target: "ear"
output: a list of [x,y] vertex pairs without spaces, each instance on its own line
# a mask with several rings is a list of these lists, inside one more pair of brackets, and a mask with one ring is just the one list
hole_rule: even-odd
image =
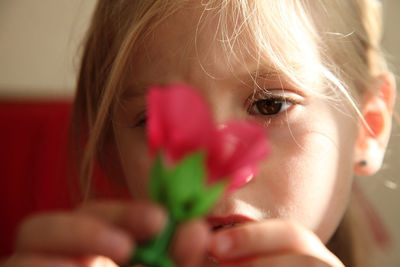
[[390,137],[392,122],[392,118],[393,108],[396,96],[396,90],[395,79],[392,73],[383,73],[376,77],[375,82],[371,85],[375,88],[372,88],[363,96],[362,105],[360,109],[365,121],[360,120],[359,133],[355,147],[354,170],[355,174],[360,175],[373,175],[381,168],[388,141]]

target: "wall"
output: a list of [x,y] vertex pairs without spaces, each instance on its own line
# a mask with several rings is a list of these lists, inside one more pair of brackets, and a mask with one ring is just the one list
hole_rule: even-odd
[[0,0],[0,95],[4,97],[72,97],[76,71],[79,60],[78,47],[86,30],[91,13],[96,2],[95,0],[41,0],[37,1],[27,0]]

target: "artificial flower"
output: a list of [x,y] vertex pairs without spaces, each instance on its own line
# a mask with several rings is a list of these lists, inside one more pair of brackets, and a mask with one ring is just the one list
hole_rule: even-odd
[[211,114],[206,103],[200,93],[190,86],[181,84],[174,84],[166,86],[153,86],[148,92],[148,139],[150,154],[154,156],[156,152],[162,150],[171,163],[179,161],[186,155],[195,151],[202,151],[206,154],[207,174],[207,181],[210,183],[229,178],[230,182],[228,190],[231,191],[245,184],[257,173],[257,162],[268,154],[268,148],[264,129],[256,123],[248,121],[233,121],[220,125],[214,124]]
[[243,121],[233,121],[220,125],[214,124],[211,114],[206,103],[198,91],[188,85],[176,84],[162,87],[154,86],[149,89],[147,99],[148,112],[147,129],[148,146],[153,162],[150,174],[150,185],[149,192],[152,199],[165,207],[169,216],[168,224],[162,233],[149,243],[140,245],[136,250],[130,263],[158,267],[173,267],[174,265],[168,254],[169,247],[177,224],[190,219],[206,215],[225,190],[229,192],[246,184],[253,178],[257,171],[257,162],[267,155],[268,148],[263,128],[255,123]]

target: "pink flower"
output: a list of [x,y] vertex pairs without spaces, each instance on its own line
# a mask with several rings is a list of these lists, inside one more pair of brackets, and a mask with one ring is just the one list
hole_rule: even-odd
[[257,162],[267,155],[268,147],[264,129],[256,123],[245,121],[236,121],[228,122],[220,127],[214,125],[211,114],[202,96],[193,88],[187,85],[177,84],[163,87],[159,86],[154,86],[149,89],[147,100],[148,108],[148,140],[150,152],[152,156],[161,149],[168,160],[173,163],[183,158],[186,154],[203,150],[206,154],[206,160],[208,175],[207,182],[212,183],[229,177],[230,181],[228,191],[241,187],[254,177],[257,171]]

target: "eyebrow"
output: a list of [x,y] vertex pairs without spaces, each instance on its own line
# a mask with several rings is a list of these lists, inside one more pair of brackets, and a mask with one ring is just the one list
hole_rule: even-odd
[[264,78],[279,77],[283,77],[286,75],[281,71],[277,70],[276,68],[269,67],[267,68],[260,68],[255,70],[248,73],[247,72],[247,76],[249,73],[251,77],[258,78]]
[[149,86],[149,85],[142,83],[135,83],[137,84],[131,83],[123,88],[122,92],[120,95],[122,99],[128,99],[137,98],[141,97],[145,95]]
[[[262,66],[264,67],[255,68],[252,70],[249,68],[247,72],[242,72],[236,77],[240,77],[240,80],[245,81],[250,81],[247,79],[251,78],[251,80],[254,84],[258,84],[261,82],[268,84],[268,82],[272,82],[276,83],[277,82],[284,83],[286,75],[281,71],[278,70],[278,69],[267,66]],[[260,89],[262,88],[257,88]]]
[[[263,67],[250,71],[250,67],[248,72],[242,72],[237,76],[242,77],[249,76],[256,80],[261,78],[264,79],[272,79],[272,78],[281,80],[281,77],[285,77],[285,74],[281,71],[277,70],[276,68],[270,67]],[[147,90],[151,84],[142,82],[132,82],[123,88],[122,92],[120,95],[122,99],[126,99],[128,100],[134,98],[139,98],[145,96],[147,92]],[[163,83],[161,83],[153,83],[159,85]]]
[[306,96],[308,93],[307,91],[293,84],[293,82],[284,72],[279,70],[275,68],[260,68],[256,70],[255,69],[252,73],[251,71],[250,74],[254,82],[258,84],[257,81],[259,79],[264,80],[265,84],[261,87],[257,86],[256,91],[262,90],[261,91],[269,90],[269,88],[264,87],[270,83],[267,82],[271,82],[275,83],[279,82],[282,87],[282,88],[287,86],[297,93],[302,96]]

